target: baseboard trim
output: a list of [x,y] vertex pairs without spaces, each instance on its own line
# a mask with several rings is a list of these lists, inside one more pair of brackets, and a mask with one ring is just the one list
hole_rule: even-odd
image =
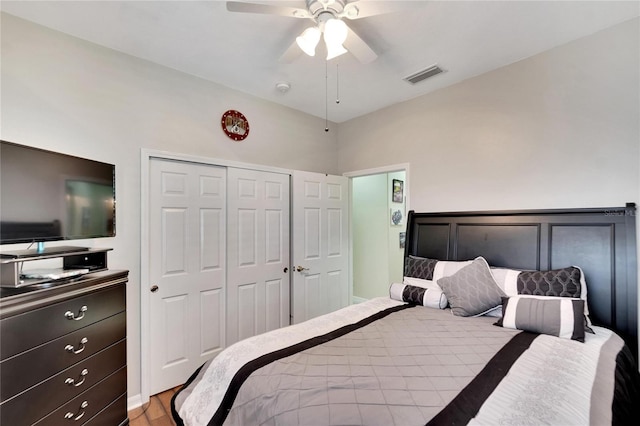
[[357,304],[362,303],[368,300],[368,299],[355,296],[352,296],[352,304]]
[[127,410],[130,411],[143,405],[143,402],[141,394],[138,394],[127,398]]

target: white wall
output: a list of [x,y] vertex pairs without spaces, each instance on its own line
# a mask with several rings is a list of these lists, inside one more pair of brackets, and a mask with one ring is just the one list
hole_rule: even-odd
[[598,33],[430,94],[342,123],[339,128],[339,158],[341,171],[359,170],[406,162],[410,163],[411,205],[415,211],[439,211],[617,206],[639,201],[639,152],[640,148],[639,19],[634,19]]
[[[388,294],[388,287],[391,282],[402,282],[404,271],[404,249],[399,246],[399,234],[406,231],[406,217],[407,213],[406,206],[406,196],[407,192],[405,175],[405,171],[399,171],[387,174],[387,191],[386,198],[388,205],[387,209],[389,217],[387,222],[388,238],[388,251],[389,267],[388,282],[383,292],[376,295],[381,296]],[[394,178],[403,181],[403,199],[401,203],[392,202],[391,193]],[[400,210],[403,215],[402,224],[397,226],[391,224],[391,211]]]
[[[339,155],[341,172],[406,162],[410,162],[411,208],[417,211],[449,211],[623,206],[627,202],[640,202],[640,20],[636,18],[592,35],[422,97],[393,106],[341,124],[339,128]],[[637,224],[637,241],[640,242],[640,224]]]
[[[273,104],[212,83],[55,32],[2,13],[1,18],[1,139],[112,163],[116,164],[117,234],[115,238],[73,242],[77,245],[115,248],[109,255],[110,269],[130,269],[130,280],[127,292],[128,372],[129,397],[140,393],[140,148],[147,148],[279,167],[328,173],[337,173],[337,149],[336,132],[324,132],[324,120]],[[219,124],[221,115],[228,109],[238,109],[250,120],[250,135],[243,143],[234,142],[223,134]]]

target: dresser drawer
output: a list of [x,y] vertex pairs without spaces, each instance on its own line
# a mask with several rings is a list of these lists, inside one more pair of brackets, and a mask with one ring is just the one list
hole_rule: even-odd
[[[0,383],[0,400],[4,401],[33,386],[53,375],[85,359],[126,337],[126,313],[122,312],[118,314],[49,342],[14,357],[4,360],[0,365],[2,376]],[[80,352],[74,353],[65,349],[68,345],[73,346],[73,350]],[[87,343],[81,343],[85,338]]]
[[79,425],[85,423],[123,394],[126,394],[126,367],[124,367],[75,398],[51,413],[36,423],[39,426],[52,426]]
[[[119,342],[59,373],[36,386],[0,404],[0,424],[5,425],[31,424],[41,418],[44,413],[48,413],[54,410],[62,404],[68,401],[126,365],[126,339]],[[67,383],[67,379],[73,379],[72,383]],[[39,407],[35,411],[33,407]]]
[[92,418],[85,424],[88,426],[116,426],[129,424],[127,409],[127,401],[126,394],[123,394],[102,411]]
[[90,293],[21,314],[0,320],[0,360],[4,360],[19,353],[57,338],[125,310],[126,290],[124,283],[105,290]]

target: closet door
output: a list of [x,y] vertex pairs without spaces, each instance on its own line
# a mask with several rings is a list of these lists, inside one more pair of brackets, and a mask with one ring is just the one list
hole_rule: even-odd
[[150,163],[149,237],[149,269],[150,287],[142,290],[149,293],[149,362],[150,394],[157,393],[185,382],[197,367],[217,354],[224,346],[225,333],[226,207],[226,168],[178,161],[152,159]]
[[288,325],[290,308],[289,296],[290,194],[290,175],[236,168],[228,168],[228,265],[227,288],[227,325],[226,342],[227,346],[245,338]]

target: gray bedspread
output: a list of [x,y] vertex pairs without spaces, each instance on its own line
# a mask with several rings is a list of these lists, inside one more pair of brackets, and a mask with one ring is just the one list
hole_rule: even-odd
[[228,424],[245,425],[289,424],[294,425],[423,425],[467,385],[493,355],[514,335],[514,331],[492,326],[493,318],[469,319],[454,316],[448,311],[417,307],[397,312],[339,338],[272,363],[254,372],[247,380],[236,397],[235,403],[227,418]]
[[[450,311],[417,306],[405,309],[388,301],[369,301],[361,318],[370,317],[373,310],[386,311],[387,315],[338,337],[328,335],[323,327],[326,322],[346,323],[359,309],[355,306],[302,325],[289,327],[236,344],[202,367],[176,396],[173,401],[174,417],[178,424],[193,425],[219,424],[234,425],[423,425],[433,419],[438,424],[461,423],[451,420],[468,407],[470,389],[483,389],[487,372],[492,376],[498,352],[512,347],[520,331],[494,326],[495,317],[466,318],[453,316]],[[485,424],[555,424],[554,419],[565,424],[611,423],[616,363],[623,341],[612,332],[598,327],[596,335],[590,335],[585,343],[549,336],[519,335],[529,340],[522,354],[517,355],[498,380],[499,385],[488,392],[462,423]],[[296,335],[291,342],[303,342],[305,349],[287,352],[296,345],[279,343],[291,334]],[[277,341],[276,347],[287,348],[285,352],[265,347]],[[311,339],[297,336],[309,332]]]

